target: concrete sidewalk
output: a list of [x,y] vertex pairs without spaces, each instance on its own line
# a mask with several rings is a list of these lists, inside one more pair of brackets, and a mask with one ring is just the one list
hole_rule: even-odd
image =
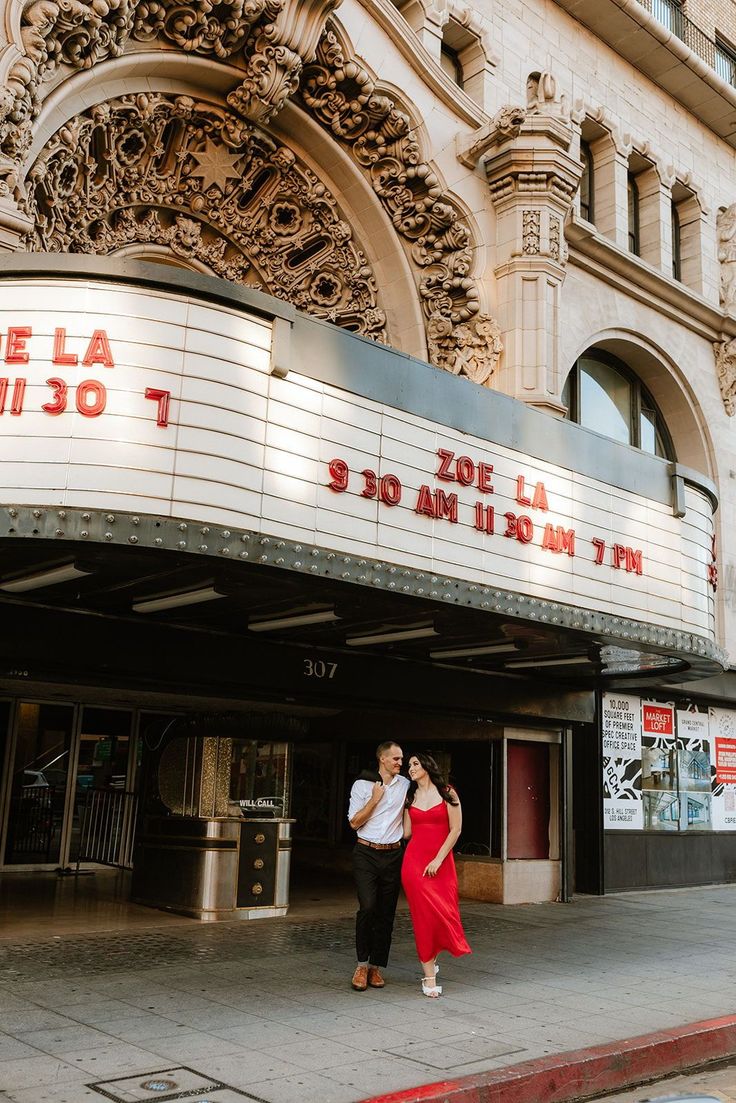
[[577,899],[571,904],[506,907],[465,903],[462,913],[474,956],[442,963],[443,999],[434,1001],[421,997],[408,914],[400,912],[386,990],[356,994],[348,986],[353,966],[351,915],[216,925],[161,924],[153,911],[150,926],[41,940],[0,941],[0,1100],[17,1103],[72,1103],[179,1098],[224,1103],[253,1099],[268,1103],[354,1103],[367,1097],[490,1072],[516,1064],[732,1013],[736,1007],[736,886]]

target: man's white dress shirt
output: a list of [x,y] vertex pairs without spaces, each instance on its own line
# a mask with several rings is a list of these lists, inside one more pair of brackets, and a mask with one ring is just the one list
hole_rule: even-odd
[[[407,778],[396,775],[388,785],[384,785],[384,794],[370,817],[358,830],[358,837],[374,843],[389,844],[399,842],[403,835],[403,813],[407,791],[410,783]],[[349,821],[367,804],[371,797],[374,783],[368,780],[358,779],[351,788],[348,816]]]

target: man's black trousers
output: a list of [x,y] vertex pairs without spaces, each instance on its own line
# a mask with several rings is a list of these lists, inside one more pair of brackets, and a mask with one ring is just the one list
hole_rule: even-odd
[[401,848],[393,850],[377,850],[356,842],[353,854],[353,872],[358,896],[359,908],[356,917],[356,948],[357,960],[382,967],[387,965],[391,943],[393,924],[400,888],[401,867],[403,852]]

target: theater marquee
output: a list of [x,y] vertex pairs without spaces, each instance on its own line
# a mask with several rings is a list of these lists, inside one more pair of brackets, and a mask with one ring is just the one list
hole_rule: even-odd
[[133,511],[243,528],[446,576],[714,638],[712,504],[698,487],[686,483],[679,517],[670,503],[616,486],[616,471],[598,479],[544,459],[543,447],[535,458],[493,442],[494,424],[487,425],[487,438],[465,434],[436,421],[300,374],[300,349],[293,341],[286,366],[274,373],[273,322],[268,317],[186,295],[105,282],[29,277],[3,283],[0,317],[0,494],[6,502]]

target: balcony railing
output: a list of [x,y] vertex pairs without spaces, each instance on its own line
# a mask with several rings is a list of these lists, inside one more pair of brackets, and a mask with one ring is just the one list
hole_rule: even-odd
[[726,81],[736,86],[736,59],[684,14],[678,0],[639,0],[640,4],[646,9],[664,26],[679,38]]

